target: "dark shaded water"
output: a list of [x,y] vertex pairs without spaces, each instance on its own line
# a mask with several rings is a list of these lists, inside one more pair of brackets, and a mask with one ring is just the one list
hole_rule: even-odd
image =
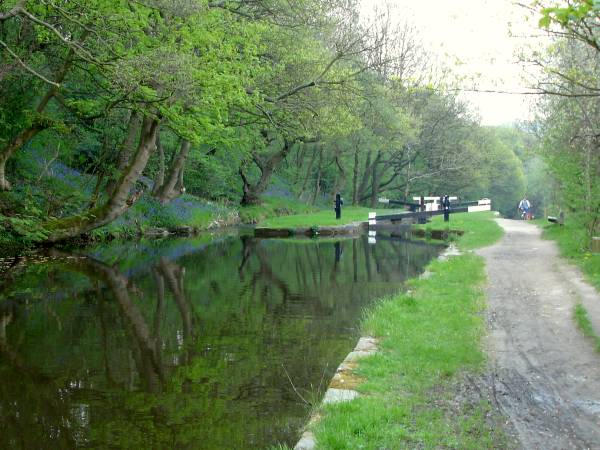
[[438,253],[439,247],[392,239],[369,245],[366,238],[331,241],[298,241],[262,240],[236,236],[203,238],[112,246],[83,257],[55,251],[12,268],[0,280],[0,448],[165,448],[232,449],[264,448],[279,442],[293,445],[310,410],[298,394],[309,402],[318,402],[338,364],[355,345],[362,310],[374,299],[398,290],[403,281],[420,273],[427,262]]

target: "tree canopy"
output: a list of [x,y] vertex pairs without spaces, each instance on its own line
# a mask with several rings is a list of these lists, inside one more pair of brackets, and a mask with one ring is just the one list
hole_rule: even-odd
[[[355,0],[165,1],[161,0],[69,2],[15,0],[0,3],[0,94],[0,189],[5,191],[3,212],[10,226],[36,219],[36,240],[56,241],[80,235],[115,221],[139,200],[152,196],[163,205],[184,194],[215,200],[256,206],[275,183],[283,183],[287,192],[310,204],[323,204],[340,191],[355,204],[375,205],[380,195],[403,198],[415,195],[444,193],[482,197],[495,195],[494,171],[486,169],[498,153],[513,152],[484,130],[448,80],[448,71],[431,66],[431,57],[419,43],[417,30],[394,21],[389,10],[381,9],[368,20],[361,17]],[[82,187],[71,189],[49,172],[58,164],[81,175]],[[518,163],[506,168],[510,194],[505,203],[517,202],[521,185]],[[31,177],[31,164],[41,165],[42,176]]]

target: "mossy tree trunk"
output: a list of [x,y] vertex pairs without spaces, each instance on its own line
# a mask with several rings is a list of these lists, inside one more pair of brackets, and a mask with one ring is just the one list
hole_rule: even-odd
[[[129,164],[133,150],[136,138],[140,132],[141,121],[141,114],[134,110],[130,112],[130,114],[126,134],[119,147],[119,152],[117,158],[116,168],[118,172],[116,173],[121,173]],[[113,176],[107,183],[105,190],[108,195],[112,195],[116,187],[118,181],[117,176]]]
[[89,210],[81,214],[56,221],[48,222],[44,226],[49,232],[46,242],[55,242],[78,236],[111,222],[124,213],[142,193],[131,194],[132,189],[144,170],[150,157],[156,146],[156,135],[159,124],[157,118],[145,117],[143,121],[139,142],[135,154],[128,165],[122,173],[111,196],[104,205]]

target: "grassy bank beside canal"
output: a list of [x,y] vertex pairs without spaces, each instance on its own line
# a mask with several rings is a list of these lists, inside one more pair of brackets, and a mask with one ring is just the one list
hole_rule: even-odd
[[341,219],[337,220],[333,208],[309,213],[269,218],[258,223],[258,226],[272,228],[293,228],[343,225],[355,222],[366,222],[368,219],[368,213],[374,211],[380,214],[389,214],[395,211],[390,209],[374,209],[362,207],[344,207]]
[[[282,197],[265,196],[259,205],[243,207],[237,205],[215,202],[185,194],[163,205],[157,200],[148,194],[143,196],[121,216],[114,221],[89,233],[84,241],[102,242],[113,239],[130,239],[146,235],[150,230],[188,228],[194,232],[241,224],[254,224],[267,218],[291,214],[309,213],[316,210],[316,207]],[[32,245],[44,235],[43,225],[52,214],[52,207],[47,205],[45,199],[28,191],[15,189],[9,192],[0,192],[0,249],[9,249],[20,250]],[[30,205],[27,215],[15,213],[19,205]],[[75,206],[66,204],[65,208],[73,214],[76,210]],[[81,176],[77,175],[74,179],[74,186],[79,186]],[[72,187],[70,191],[74,195],[79,191]]]
[[461,249],[469,250],[489,245],[499,240],[503,233],[501,228],[492,220],[495,216],[495,212],[481,212],[477,213],[467,213],[451,214],[449,222],[443,222],[443,216],[433,216],[430,223],[417,226],[426,230],[460,230],[464,232],[458,243]]
[[[314,429],[319,448],[327,449],[426,448],[503,448],[508,444],[489,404],[467,381],[471,375],[479,373],[484,367],[485,360],[480,341],[485,331],[483,313],[485,306],[484,284],[486,279],[483,260],[471,252],[442,261],[433,261],[427,269],[430,276],[410,281],[408,292],[384,299],[366,313],[363,322],[363,334],[380,338],[380,353],[361,361],[356,373],[365,380],[358,388],[362,395],[355,401],[325,406],[320,412],[322,417]],[[472,213],[452,216],[452,228],[462,228],[466,233],[456,242],[463,251],[491,244],[501,237],[502,232],[490,213]],[[437,220],[428,226],[437,227]]]

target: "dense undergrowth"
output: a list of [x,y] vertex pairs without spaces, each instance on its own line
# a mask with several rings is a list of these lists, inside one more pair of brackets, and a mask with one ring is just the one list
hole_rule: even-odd
[[[45,236],[44,223],[51,217],[58,218],[76,214],[86,209],[95,189],[93,177],[70,168],[64,164],[39,158],[34,150],[22,155],[13,162],[15,175],[21,181],[9,192],[0,192],[0,248],[22,249],[42,240]],[[184,194],[163,205],[150,194],[151,180],[144,179],[138,188],[145,192],[124,214],[114,221],[89,233],[85,240],[99,241],[118,238],[129,238],[141,235],[150,229],[188,227],[196,231],[243,223],[253,224],[271,217],[292,214],[308,213],[317,210],[312,206],[288,198],[271,195],[264,196],[260,205],[243,207],[231,202],[218,202],[202,199],[189,194]],[[97,200],[102,202],[102,193]]]

